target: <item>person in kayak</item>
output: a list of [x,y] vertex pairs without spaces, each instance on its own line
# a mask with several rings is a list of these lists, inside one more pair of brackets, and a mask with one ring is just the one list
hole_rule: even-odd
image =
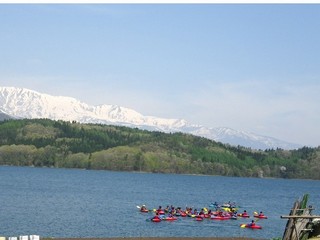
[[161,205],[160,207],[159,205],[159,207],[156,211],[157,214],[163,214],[164,212]]
[[253,219],[249,225],[250,227],[255,226],[255,221]]
[[261,210],[258,216],[260,217],[264,217],[264,215],[262,211]]
[[145,205],[142,205],[140,210],[143,211],[147,211],[147,209]]
[[246,210],[244,210],[242,214],[243,218],[244,217],[248,216],[248,214]]
[[167,213],[168,213],[170,209],[168,204],[167,207],[163,210]]
[[237,218],[238,214],[237,216],[237,211],[232,211],[230,214],[231,217],[233,218]]
[[171,208],[169,212],[169,213],[173,215],[176,214],[176,211],[174,206],[171,206]]
[[200,212],[197,214],[203,216],[204,214],[204,209],[202,208]]
[[215,201],[212,205],[216,208],[214,209],[217,210],[221,207],[218,203],[218,202]]
[[158,213],[156,211],[156,214],[151,220],[155,222],[157,222],[161,221],[161,218],[160,218]]
[[186,207],[186,213],[188,214],[192,214],[192,208],[190,207]]

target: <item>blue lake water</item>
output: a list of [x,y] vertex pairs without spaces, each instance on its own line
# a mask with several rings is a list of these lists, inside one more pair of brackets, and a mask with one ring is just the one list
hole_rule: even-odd
[[[268,239],[282,236],[287,221],[279,217],[283,215],[288,215],[294,201],[302,197],[306,192],[310,194],[309,203],[317,209],[313,212],[318,215],[319,205],[320,182],[311,180],[260,179],[256,178],[239,178],[212,176],[202,176],[118,172],[104,171],[59,169],[1,166],[0,171],[0,236],[14,236],[35,234],[48,237],[176,237],[180,236],[189,237],[247,237]],[[239,224],[248,223],[251,219],[243,219],[223,221],[218,221],[206,219],[200,223],[192,218],[181,218],[177,221],[154,223],[146,221],[152,214],[140,213],[136,206],[144,204],[151,208],[156,208],[160,205],[164,207],[170,204],[184,208],[188,206],[199,209],[206,206],[215,201],[222,203],[232,201],[243,207],[240,211],[247,210],[251,215],[255,211],[263,211],[269,218],[265,220],[259,220],[258,224],[262,226],[262,230],[241,229]]]

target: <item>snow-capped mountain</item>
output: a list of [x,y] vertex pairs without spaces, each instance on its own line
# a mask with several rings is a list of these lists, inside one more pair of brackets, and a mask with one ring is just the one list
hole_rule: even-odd
[[286,142],[272,137],[264,136],[244,131],[240,131],[225,127],[211,128],[203,127],[190,132],[191,133],[198,136],[202,136],[220,142],[229,144],[235,146],[241,146],[248,147],[254,149],[263,149],[261,150],[270,149],[277,149],[275,148],[288,149],[286,150],[301,148],[302,145]]
[[255,149],[264,149],[273,148],[292,149],[300,147],[300,145],[289,143],[269,137],[261,136],[251,133],[241,131],[237,131],[229,128],[211,128],[199,125],[191,124],[182,119],[173,119],[159,118],[151,116],[145,116],[131,109],[122,107],[115,105],[105,105],[93,106],[82,102],[74,98],[61,96],[53,96],[22,88],[6,87],[0,87],[0,112],[6,117],[11,116],[17,118],[46,118],[54,120],[76,121],[82,123],[95,123],[121,125],[126,126],[149,130],[154,130],[166,132],[180,132],[189,133],[232,145],[238,145],[248,147]]

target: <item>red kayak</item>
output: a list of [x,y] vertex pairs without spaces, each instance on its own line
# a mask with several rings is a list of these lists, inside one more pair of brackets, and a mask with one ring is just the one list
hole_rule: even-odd
[[181,212],[178,212],[174,215],[176,216],[185,217],[188,215],[183,211],[179,211]]
[[168,217],[163,217],[162,220],[167,221],[174,221],[178,219],[179,218],[172,216],[173,217],[166,216]]
[[209,218],[212,216],[209,214],[202,214],[194,216],[197,218],[197,217],[204,218]]
[[230,218],[230,216],[212,216],[211,219],[214,220],[229,220]]
[[158,213],[160,215],[164,215],[165,213],[165,211],[163,210],[157,210],[156,213]]
[[262,227],[258,225],[247,224],[243,224],[241,225],[240,226],[240,227],[245,228],[258,229],[262,229]]
[[158,217],[154,217],[150,220],[153,222],[160,222],[162,220]]
[[243,213],[245,214],[237,214],[238,217],[246,218],[250,218],[249,214]]
[[255,218],[263,219],[267,219],[267,216],[263,215],[254,215]]
[[180,212],[180,216],[182,217],[186,217],[188,215],[184,212]]

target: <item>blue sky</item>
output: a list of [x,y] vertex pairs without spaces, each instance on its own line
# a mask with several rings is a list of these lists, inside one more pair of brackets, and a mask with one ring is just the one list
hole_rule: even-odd
[[92,105],[107,104],[114,104],[134,109],[142,114],[166,118],[182,118],[192,123],[213,127],[224,126],[239,130],[243,130],[277,138],[291,142],[314,146],[320,146],[320,4],[314,4],[67,4],[63,5],[51,4],[0,4],[0,86],[22,87],[53,95],[70,96]]

